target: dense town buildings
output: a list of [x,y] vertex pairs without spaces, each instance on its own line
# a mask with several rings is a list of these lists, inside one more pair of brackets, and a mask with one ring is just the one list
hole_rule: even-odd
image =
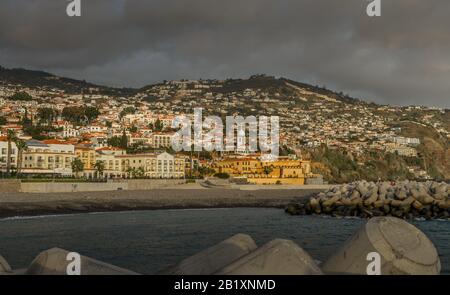
[[[19,153],[15,143],[11,143],[10,167],[17,170],[19,156],[22,174],[42,172],[62,175],[82,175],[86,177],[99,177],[99,169],[103,177],[181,178],[192,174],[193,166],[204,166],[236,176],[246,176],[250,179],[262,178],[265,164],[255,159],[248,161],[230,159],[235,153],[248,157],[248,152],[243,151],[212,153],[212,159],[199,161],[194,155],[178,155],[171,151],[171,139],[174,135],[173,120],[177,115],[191,116],[195,107],[202,107],[204,115],[215,115],[222,117],[227,115],[280,116],[280,144],[298,156],[296,162],[279,161],[280,165],[272,163],[272,171],[265,177],[276,179],[307,178],[310,172],[306,168],[307,162],[301,159],[302,151],[322,146],[346,150],[349,154],[362,155],[371,151],[382,151],[412,158],[418,157],[417,146],[421,143],[418,138],[401,136],[401,128],[390,124],[400,118],[405,121],[414,118],[414,124],[430,127],[446,139],[450,138],[450,134],[440,118],[445,110],[420,107],[400,107],[373,105],[356,101],[348,103],[333,96],[324,91],[319,92],[284,80],[282,86],[272,87],[269,83],[281,83],[280,80],[268,77],[253,77],[246,81],[250,87],[238,87],[242,81],[198,80],[167,81],[163,83],[146,87],[126,97],[95,94],[98,89],[89,89],[80,94],[67,93],[58,89],[0,84],[0,117],[4,118],[0,126],[0,170],[6,170],[8,144],[7,135],[9,129],[18,137],[25,141],[27,148]],[[85,115],[73,120],[64,114],[68,107],[77,108],[93,108],[98,111],[92,118]],[[39,125],[43,128],[40,134],[31,134],[24,129],[24,118],[33,126]],[[26,101],[9,99],[19,89],[31,95],[32,100]],[[84,167],[82,172],[73,173],[71,162],[78,158]],[[262,78],[270,87],[254,86]],[[98,160],[103,163],[103,168],[97,165]],[[46,118],[43,109],[50,113]],[[250,166],[237,164],[248,162]]]

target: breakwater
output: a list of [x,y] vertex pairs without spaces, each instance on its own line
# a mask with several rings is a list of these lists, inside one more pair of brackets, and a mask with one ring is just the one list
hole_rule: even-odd
[[381,216],[392,216],[407,219],[419,218],[432,219],[450,219],[450,186],[446,183],[433,182],[431,181],[425,182],[403,181],[394,183],[390,182],[372,182],[360,181],[333,187],[326,191],[317,194],[308,199],[290,204],[286,207],[286,212],[292,215],[324,214],[335,216],[352,216],[366,218]]

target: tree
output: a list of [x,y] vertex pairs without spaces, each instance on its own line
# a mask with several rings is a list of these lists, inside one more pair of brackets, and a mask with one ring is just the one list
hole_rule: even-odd
[[144,153],[148,152],[153,148],[148,147],[148,146],[138,142],[135,143],[131,144],[126,148],[127,155],[128,154],[133,154]]
[[0,117],[0,126],[6,125],[7,123],[7,119],[5,117],[1,116]]
[[206,176],[213,175],[215,172],[216,171],[212,168],[204,166],[199,166],[197,170],[199,174],[199,176],[203,177]]
[[158,118],[155,123],[154,126],[154,131],[160,132],[161,131],[164,129],[164,126],[160,119]]
[[122,138],[117,136],[113,136],[109,138],[108,138],[107,142],[109,146],[116,147],[122,147]]
[[105,169],[105,165],[104,161],[97,160],[95,164],[94,165],[95,170],[96,168],[97,177],[102,177],[103,173]]
[[71,164],[72,170],[75,174],[77,178],[79,174],[80,173],[84,171],[84,163],[79,158],[75,158],[72,162]]
[[65,120],[70,121],[74,123],[78,123],[86,119],[84,109],[83,107],[70,106],[72,107],[65,107],[62,112],[62,116]]
[[121,145],[120,147],[124,149],[126,149],[128,146],[128,138],[124,129],[123,132],[121,139]]
[[12,129],[8,129],[7,134],[7,161],[6,172],[7,176],[10,176],[11,164],[12,143],[12,142],[16,140],[16,136],[14,131]]
[[126,171],[128,174],[130,178],[143,178],[141,177],[145,176],[145,171],[143,167],[140,167],[136,169],[135,167],[128,167]]
[[22,119],[21,123],[24,129],[29,127],[32,125],[32,121],[29,117],[28,119],[28,110],[29,109],[25,108],[25,113]]
[[129,114],[133,114],[137,111],[136,110],[134,107],[130,106],[131,107],[127,107],[122,110],[119,115],[120,117],[121,118],[122,118],[127,115]]
[[135,169],[134,167],[128,167],[126,170],[127,173],[129,178],[133,178],[134,177]]
[[24,128],[24,133],[28,134],[28,135],[32,136],[33,139],[40,140],[47,139],[49,138],[48,133],[57,131],[58,129],[55,128],[51,126],[35,125],[31,125]]
[[19,91],[21,92],[17,92],[13,95],[9,97],[9,99],[19,101],[30,101],[32,100],[32,96],[31,95],[24,91]]
[[230,177],[231,176],[227,173],[217,173],[213,175],[215,176],[213,177],[216,177],[222,179],[229,179]]
[[21,174],[22,164],[22,159],[23,151],[26,150],[27,146],[26,142],[24,140],[17,138],[15,138],[14,142],[15,142],[17,150],[17,174],[18,176]]
[[71,106],[69,107],[65,107],[62,112],[62,116],[65,120],[70,121],[74,123],[79,123],[83,121],[91,121],[97,118],[100,113],[98,109],[95,107],[87,107]]
[[140,178],[144,177],[145,173],[145,171],[143,167],[139,167],[136,171],[134,176],[136,177],[134,178]]
[[91,121],[97,118],[100,114],[99,110],[95,107],[86,107],[84,111],[86,117],[88,121]]
[[263,169],[265,175],[266,173],[266,176],[273,172],[273,168],[269,166],[265,166]]
[[47,124],[52,122],[55,121],[55,120],[57,116],[57,111],[51,108],[45,107],[41,108],[39,108],[37,112],[37,116],[40,120],[42,122],[47,123]]
[[133,133],[136,133],[138,130],[137,126],[133,126],[129,128],[129,131]]

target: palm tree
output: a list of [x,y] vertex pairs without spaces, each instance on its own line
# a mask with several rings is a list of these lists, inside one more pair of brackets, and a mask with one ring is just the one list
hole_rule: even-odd
[[8,129],[7,132],[7,142],[8,146],[7,151],[7,159],[6,172],[7,176],[10,176],[11,164],[12,143],[16,138],[16,136],[13,130],[12,129]]
[[77,157],[76,159],[75,157],[71,164],[72,168],[72,170],[75,174],[75,177],[78,177],[80,172],[83,172],[84,168],[84,164],[81,159]]
[[135,175],[136,178],[141,178],[145,176],[145,171],[143,167],[139,167],[136,172]]
[[269,174],[273,172],[273,168],[270,166],[265,166],[263,169],[263,171],[266,176],[267,178]]
[[126,171],[128,173],[128,177],[130,178],[134,178],[136,173],[136,169],[133,167],[128,167]]
[[15,142],[18,154],[17,157],[17,174],[18,176],[21,174],[22,164],[22,159],[23,151],[26,150],[27,146],[26,142],[24,140],[17,138],[15,138],[14,142]]
[[97,177],[101,177],[104,171],[105,167],[105,163],[103,161],[97,160],[94,166],[94,169],[95,167],[97,173]]

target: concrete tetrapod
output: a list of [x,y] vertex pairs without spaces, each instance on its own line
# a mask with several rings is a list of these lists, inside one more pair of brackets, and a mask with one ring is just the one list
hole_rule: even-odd
[[12,271],[10,266],[4,258],[0,255],[0,275],[3,274],[11,273],[11,271]]
[[208,275],[215,272],[239,258],[249,253],[257,248],[257,247],[254,241],[249,235],[243,234],[237,234],[217,244],[194,255],[183,260],[176,265],[160,272],[157,274],[194,275]]
[[372,252],[376,252],[380,255],[381,261],[381,275],[397,275],[402,274],[419,275],[436,275],[440,273],[441,267],[440,262],[436,248],[426,235],[414,226],[401,219],[393,217],[376,217],[371,219],[334,254],[321,266],[322,270],[326,273],[331,274],[367,274],[367,267],[371,261],[367,261],[367,255]]
[[[71,261],[67,261],[67,257],[68,251],[58,248],[53,248],[42,252],[33,260],[26,273],[28,275],[67,275],[67,267]],[[81,275],[137,275],[137,273],[112,265],[84,256],[81,256]]]
[[292,241],[281,239],[276,239],[266,244],[232,263],[215,273],[221,275],[315,275],[322,274],[322,272],[311,257],[305,251]]

